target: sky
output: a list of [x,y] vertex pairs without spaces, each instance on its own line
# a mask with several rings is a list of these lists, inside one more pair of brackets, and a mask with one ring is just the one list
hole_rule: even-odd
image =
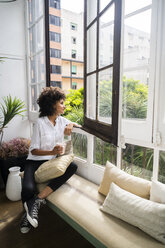
[[61,0],[61,8],[63,8],[71,11],[76,12],[78,13],[83,12],[84,8],[84,0]]

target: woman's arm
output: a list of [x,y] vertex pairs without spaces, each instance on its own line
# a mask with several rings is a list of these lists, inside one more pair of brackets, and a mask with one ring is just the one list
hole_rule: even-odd
[[70,123],[65,127],[64,131],[64,135],[71,135],[71,134],[73,127],[80,127],[82,126],[75,123]]
[[42,156],[51,155],[60,155],[63,151],[63,146],[61,145],[57,145],[52,149],[54,150],[48,151],[49,150],[34,149],[31,151],[32,155]]

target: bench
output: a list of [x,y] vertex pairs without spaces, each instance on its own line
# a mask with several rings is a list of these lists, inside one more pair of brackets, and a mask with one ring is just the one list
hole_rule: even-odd
[[[47,197],[47,205],[61,217],[76,230],[93,245],[98,248],[133,248],[165,248],[165,246],[154,239],[139,229],[121,220],[110,215],[106,214],[99,210],[99,208],[102,204],[105,198],[105,197],[98,192],[98,185],[95,184],[77,175],[73,175],[69,180],[56,191]],[[45,184],[37,184],[40,192],[45,186]]]

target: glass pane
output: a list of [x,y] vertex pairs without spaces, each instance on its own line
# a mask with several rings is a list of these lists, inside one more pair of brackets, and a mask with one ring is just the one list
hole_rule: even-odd
[[97,0],[91,0],[89,1],[87,0],[87,25],[88,25],[96,18],[97,12]]
[[93,74],[87,77],[87,117],[91,118],[92,119],[96,119],[96,74]]
[[72,137],[73,151],[76,156],[84,158],[87,158],[87,139],[86,135],[84,135],[76,133],[72,133],[71,135]]
[[93,24],[91,28],[87,31],[87,73],[92,72],[90,71],[95,71],[96,69],[96,24],[97,23]]
[[31,104],[32,109],[30,110],[34,111],[37,111],[38,107],[36,100],[37,100],[37,85],[32,85],[31,88],[31,100],[32,106]]
[[31,25],[34,21],[34,8],[35,10],[34,5],[35,1],[33,0],[29,0],[28,3],[29,17],[29,24]]
[[36,48],[38,52],[40,50],[43,49],[43,17],[36,25],[37,39],[37,41]]
[[104,70],[99,73],[99,85],[98,102],[98,120],[110,124],[112,123],[112,68],[110,68],[105,70]]
[[147,118],[148,91],[150,83],[149,67],[150,55],[150,42],[151,14],[151,10],[148,10],[141,13],[125,19],[124,34],[124,43],[123,74],[123,118],[143,119]]
[[39,96],[39,95],[43,89],[44,88],[46,87],[46,82],[45,82],[38,84],[38,86],[37,99]]
[[[148,83],[149,78],[148,77],[149,73],[148,72],[148,68],[140,69],[135,71],[131,71],[131,76],[129,71],[124,73],[123,84],[123,96],[122,113],[122,117],[125,119],[145,119],[147,118],[148,90]],[[143,83],[144,82],[145,82],[147,83]]]
[[31,29],[30,27],[29,34],[30,48],[30,53],[31,55],[35,53],[36,51],[36,28],[34,25]]
[[43,52],[37,56],[37,64],[38,74],[38,78],[37,82],[41,83],[39,82],[45,82],[45,65],[44,56]]
[[105,66],[113,63],[113,48],[114,30],[114,4],[101,16],[99,26],[100,24],[99,31],[99,67],[103,67]]
[[165,183],[165,151],[160,151],[159,160],[159,171],[158,180],[163,183]]
[[117,159],[117,148],[113,145],[106,142],[98,138],[94,137],[94,163],[97,164],[102,165],[106,165],[107,160],[114,164],[115,166]]
[[37,81],[37,75],[36,60],[36,56],[35,56],[30,59],[31,71],[31,83],[36,83]]
[[151,180],[152,176],[153,166],[153,149],[151,149],[144,147],[137,146],[129,144],[126,144],[126,149],[123,149],[122,152],[122,170],[123,170],[132,175],[143,178],[149,180]]
[[43,15],[43,11],[44,5],[43,6],[44,1],[42,0],[35,0],[35,19],[37,19],[41,16]]
[[112,1],[110,0],[100,0],[100,12]]
[[125,0],[125,14],[128,14],[144,7],[148,5],[152,4],[152,0]]

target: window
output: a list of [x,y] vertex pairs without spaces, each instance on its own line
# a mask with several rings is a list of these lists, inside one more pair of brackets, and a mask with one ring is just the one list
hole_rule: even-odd
[[85,23],[86,23],[84,40],[86,41],[85,46],[85,96],[84,129],[98,137],[117,145],[118,125],[118,115],[119,93],[119,84],[120,54],[121,17],[121,0],[108,1],[104,9],[100,13],[99,4],[97,6],[97,1],[89,1],[85,0]]
[[62,25],[60,23],[60,17],[55,16],[53,15],[49,15],[49,20],[51,25],[52,24],[58,26]]
[[[153,42],[149,42],[152,34],[151,25],[151,18],[154,7],[152,9],[152,0],[142,2],[138,5],[132,5],[132,10],[130,7],[129,0],[125,0],[124,21],[123,19],[124,24],[123,49],[123,91],[122,114],[122,135],[128,139],[140,140],[144,142],[151,142],[152,138],[152,131],[153,127],[152,123],[153,117],[153,111],[152,107],[154,98],[152,88],[153,90],[154,78],[154,64],[152,64],[154,61],[154,51],[156,46]],[[136,129],[136,133],[131,131]],[[126,141],[129,143],[129,140]]]
[[102,140],[96,137],[94,137],[94,139],[93,160],[94,163],[100,165],[106,165],[107,160],[114,164],[116,164],[117,158],[117,150],[116,146],[113,145],[109,143],[105,142]]
[[57,74],[61,74],[61,66],[54,65],[50,65],[50,73]]
[[61,41],[61,34],[60,33],[52,32],[50,30],[50,41],[52,41],[60,43]]
[[27,59],[28,63],[29,77],[28,77],[29,99],[29,116],[31,116],[31,112],[38,111],[38,104],[37,106],[36,100],[42,89],[42,88],[46,86],[46,72],[45,67],[46,69],[45,56],[45,52],[44,37],[45,33],[44,16],[44,6],[43,1],[38,1],[30,0],[32,1],[27,1],[27,10],[28,14],[27,27],[27,35],[29,43],[29,47]]
[[62,84],[61,81],[51,81],[50,84],[50,86],[62,88]]
[[72,89],[77,89],[77,82],[72,82]]
[[70,39],[72,40],[72,44],[76,44],[76,39],[77,38],[73,37]]
[[71,57],[75,59],[76,59],[76,50],[72,50],[72,52]]
[[77,24],[73,23],[71,23],[71,30],[72,30],[76,31],[77,29]]
[[122,161],[121,168],[128,173],[139,177],[144,178],[150,181],[153,175],[152,173],[153,169],[153,149],[148,148],[134,145],[132,144],[126,144],[126,148],[122,150]]
[[60,0],[49,0],[49,6],[57,9],[60,9]]
[[72,74],[77,74],[77,66],[76,65],[72,65]]
[[61,58],[61,50],[56,49],[52,48],[50,48],[50,57],[59,58]]

